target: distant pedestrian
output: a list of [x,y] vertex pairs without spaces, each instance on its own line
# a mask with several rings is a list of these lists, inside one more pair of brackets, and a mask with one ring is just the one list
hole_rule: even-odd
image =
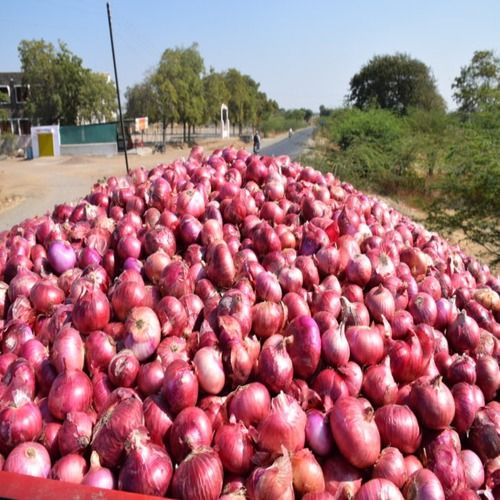
[[288,137],[291,138],[293,134],[293,130],[294,129],[290,128],[288,133]]
[[260,136],[258,130],[256,130],[254,135],[253,138],[253,152],[256,153],[260,150],[261,141]]

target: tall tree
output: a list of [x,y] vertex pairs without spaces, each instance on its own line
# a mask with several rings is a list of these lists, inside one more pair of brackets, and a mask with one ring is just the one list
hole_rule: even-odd
[[223,74],[215,72],[211,67],[209,74],[203,78],[204,95],[205,103],[205,116],[206,120],[214,124],[217,132],[217,126],[220,121],[220,114],[221,106],[223,103],[227,104],[229,97],[229,92],[227,88]]
[[[39,120],[43,123],[77,124],[80,120],[88,120],[99,119],[110,115],[110,108],[114,107],[114,99],[111,95],[114,88],[113,84],[106,81],[104,76],[97,75],[83,66],[82,59],[71,52],[65,43],[60,42],[57,51],[52,43],[42,40],[22,40],[18,47],[24,82],[30,89],[25,110],[28,116],[33,120]],[[89,109],[94,105],[94,113]]]
[[226,85],[228,89],[230,98],[228,102],[229,114],[232,118],[233,128],[237,125],[241,136],[244,123],[245,123],[245,105],[247,97],[247,91],[245,81],[243,75],[238,70],[231,68],[226,73],[225,77]]
[[158,68],[153,77],[154,84],[161,98],[166,97],[171,103],[175,101],[175,111],[179,121],[183,124],[184,134],[184,141],[190,140],[191,127],[202,121],[204,110],[203,86],[201,76],[204,70],[204,62],[198,50],[198,45],[194,44],[187,48],[166,49],[162,55]]
[[481,111],[500,110],[500,58],[496,57],[493,51],[488,51],[477,51],[475,52],[469,65],[461,68],[460,75],[455,78],[452,88],[455,89],[453,96],[458,105],[460,110],[467,113]]
[[428,110],[445,110],[444,100],[438,92],[429,67],[422,62],[407,55],[398,53],[394,55],[375,56],[354,75],[350,82],[350,92],[347,98],[350,103],[361,109],[365,109],[373,105],[400,113],[405,114],[410,107],[420,108]]
[[85,82],[81,87],[80,98],[80,105],[78,111],[78,117],[81,122],[93,122],[97,121],[98,123],[110,121],[116,118],[117,103],[115,86],[107,74],[97,73],[86,69]]

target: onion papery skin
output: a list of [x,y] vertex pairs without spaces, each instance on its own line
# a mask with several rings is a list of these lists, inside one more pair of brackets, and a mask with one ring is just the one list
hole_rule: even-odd
[[365,408],[359,400],[351,396],[347,396],[337,400],[330,415],[330,427],[335,443],[344,457],[354,466],[360,468],[365,468],[373,465],[379,456],[381,447],[380,442],[380,435],[376,424],[373,418],[373,410],[371,407]]
[[3,467],[3,471],[36,477],[45,478],[49,476],[51,465],[50,457],[47,451],[41,444],[34,442],[24,442],[15,447],[9,454],[6,459]]

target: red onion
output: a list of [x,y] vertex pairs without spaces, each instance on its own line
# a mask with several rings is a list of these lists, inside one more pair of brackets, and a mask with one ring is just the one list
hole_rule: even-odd
[[69,269],[74,267],[76,263],[76,255],[73,249],[67,241],[56,240],[51,243],[47,252],[47,258],[52,268],[59,274],[64,272]]
[[356,495],[356,499],[363,500],[369,500],[383,498],[398,500],[404,500],[404,498],[395,484],[389,480],[385,479],[372,479],[362,485],[360,489]]
[[342,322],[339,328],[330,328],[323,332],[321,339],[322,352],[323,357],[328,364],[334,367],[344,365],[348,362],[350,355],[350,351],[349,344],[345,335],[345,330],[344,325]]
[[82,456],[75,454],[68,454],[59,459],[53,466],[50,472],[49,478],[75,484],[81,484],[83,478],[87,471],[87,464],[85,460]]
[[434,378],[426,377],[421,377],[413,384],[410,396],[410,403],[417,416],[424,425],[431,429],[442,429],[451,424],[455,413],[455,406],[453,397],[447,386],[442,381],[440,376]]
[[82,333],[88,333],[92,331],[101,329],[110,321],[110,304],[105,294],[99,289],[92,289],[84,292],[75,302],[72,312],[72,320],[75,327]]
[[85,354],[83,341],[78,331],[70,327],[63,327],[56,336],[51,351],[51,362],[58,372],[61,373],[65,370],[82,370],[84,366],[84,354]]
[[296,491],[302,495],[309,493],[325,491],[325,482],[322,470],[319,464],[309,449],[305,448],[293,454],[291,459],[293,478],[293,484]]
[[365,254],[359,254],[354,256],[349,260],[345,269],[345,276],[347,281],[358,285],[362,287],[366,286],[370,279],[372,274],[372,266],[370,260]]
[[50,457],[47,451],[41,444],[33,442],[26,442],[20,444],[13,449],[6,458],[3,470],[7,472],[13,472],[19,474],[43,478],[47,478],[49,474],[51,467]]
[[210,394],[218,394],[223,388],[225,384],[225,376],[221,358],[221,353],[216,349],[212,347],[204,347],[197,351],[193,359],[193,363],[195,367],[200,387],[206,392]]
[[54,306],[63,302],[65,298],[64,291],[50,281],[48,280],[40,280],[32,286],[30,293],[30,299],[36,311],[48,314],[53,311]]
[[450,385],[453,385],[460,382],[465,382],[473,385],[476,381],[476,364],[474,360],[466,354],[462,355],[457,354],[451,357],[451,362],[448,367],[446,375]]
[[186,457],[175,471],[172,482],[172,492],[174,496],[180,500],[188,500],[192,498],[202,498],[208,500],[217,500],[222,492],[223,482],[223,467],[217,452],[209,448],[199,448]]
[[229,288],[234,282],[236,272],[232,256],[227,245],[223,242],[215,245],[213,248],[209,249],[208,256],[209,254],[207,265],[207,274],[210,280],[219,287]]
[[458,452],[451,446],[439,445],[433,448],[428,458],[428,468],[437,476],[441,483],[446,497],[448,497],[453,493],[466,487],[465,473],[463,467],[463,463]]
[[484,396],[478,387],[464,382],[456,383],[452,388],[452,392],[455,404],[455,414],[453,422],[454,427],[460,432],[468,431],[472,424],[477,411],[481,407],[485,405]]
[[316,370],[320,359],[321,349],[321,339],[319,329],[314,319],[309,316],[300,316],[292,321],[288,326],[286,331],[287,339],[287,349],[292,361],[294,373],[297,376],[306,379],[310,377]]
[[322,311],[326,311],[330,312],[333,316],[337,318],[341,310],[340,298],[338,292],[330,289],[322,291],[317,289],[313,294],[311,304],[311,310],[313,314]]
[[92,441],[92,450],[97,452],[100,458],[102,463],[105,467],[114,468],[122,462],[124,449],[126,440],[132,431],[143,425],[144,419],[142,407],[142,402],[137,398],[130,394],[122,399],[119,399],[108,405],[105,411],[101,415],[95,426]]
[[361,486],[362,480],[361,471],[350,464],[340,455],[334,455],[326,460],[323,465],[323,468],[326,490],[336,498],[353,498]]
[[[286,307],[286,314],[289,322],[296,318],[300,316],[307,316],[311,314],[310,309],[306,300],[297,293],[293,292],[288,292],[283,298],[283,302]],[[329,314],[331,314],[326,311],[321,311],[316,314],[323,312]],[[333,315],[331,316],[335,319]]]
[[419,424],[415,415],[409,407],[396,404],[388,404],[377,409],[375,413],[375,421],[379,431],[381,440],[384,446],[388,445],[396,448],[403,453],[414,453],[419,447],[421,443],[421,434]]
[[482,463],[480,459],[477,454],[470,450],[463,450],[460,452],[460,456],[463,463],[466,481],[468,487],[474,490],[480,489],[483,484],[485,479],[484,468]]
[[86,374],[80,370],[77,369],[73,370],[66,370],[58,375],[55,379],[50,389],[48,396],[48,404],[51,414],[58,419],[63,420],[67,413],[75,411],[87,411],[92,401],[92,385],[90,380]]
[[410,477],[415,472],[423,468],[423,466],[419,459],[413,455],[407,455],[404,459],[406,468],[407,476],[408,477]]
[[353,465],[359,468],[363,468],[368,467],[374,464],[380,452],[380,436],[377,427],[373,418],[373,409],[369,408],[364,408],[359,400],[351,396],[347,396],[337,400],[330,415],[330,426],[334,440],[343,456]]
[[437,309],[435,301],[433,297],[427,293],[423,292],[420,292],[411,298],[408,307],[409,311],[413,317],[415,324],[421,323],[425,323],[431,326],[435,324],[437,317]]
[[495,407],[493,402],[477,411],[475,418],[469,432],[469,440],[470,446],[479,456],[483,462],[489,459],[493,459],[500,454],[500,437],[498,434],[498,429],[500,425],[500,413],[497,402]]
[[269,337],[281,331],[284,325],[286,318],[286,311],[282,304],[273,302],[266,301],[257,304],[252,307],[252,329],[255,334],[260,337]]
[[333,439],[331,433],[327,416],[319,411],[314,409],[307,411],[307,421],[305,430],[306,438],[306,442],[315,454],[322,456],[327,456],[333,451]]
[[87,369],[91,374],[97,371],[107,371],[110,361],[116,353],[116,345],[112,338],[104,332],[99,330],[97,331],[91,332],[85,341],[85,358]]
[[365,297],[365,303],[372,317],[375,321],[382,322],[382,318],[385,317],[390,322],[392,322],[395,310],[395,305],[393,296],[388,290],[381,285],[370,290]]
[[157,395],[152,395],[145,399],[143,406],[144,418],[145,425],[150,435],[152,442],[157,444],[162,445],[173,422],[173,420],[168,410],[168,406],[161,396]]
[[132,351],[139,361],[143,361],[148,358],[156,351],[161,339],[161,327],[158,318],[153,310],[148,307],[135,307],[129,313],[125,325],[126,335],[124,341],[124,346]]
[[266,271],[259,274],[256,279],[255,289],[257,297],[261,300],[266,301],[276,302],[280,302],[282,297],[282,293],[280,285],[276,276],[269,272]]
[[260,467],[256,467],[248,479],[246,485],[249,498],[253,500],[264,500],[270,498],[279,498],[285,500],[292,500],[295,498],[293,488],[293,475],[290,457],[286,454],[278,457],[268,468]]
[[271,401],[268,389],[262,384],[258,382],[254,382],[247,385],[238,387],[229,401],[228,410],[229,415],[234,415],[236,421],[241,421],[247,428],[251,425],[256,426],[269,414]]
[[225,470],[235,474],[246,475],[251,469],[253,465],[252,459],[255,452],[252,439],[247,428],[242,423],[230,423],[221,426],[217,431],[214,442],[219,451],[219,456]]
[[400,451],[396,448],[392,447],[387,447],[382,450],[378,459],[373,468],[372,478],[377,478],[386,479],[390,481],[399,488],[403,486],[407,479],[407,473],[404,458]]
[[176,414],[185,408],[195,405],[198,398],[198,379],[197,377],[187,362],[179,359],[170,363],[165,370],[164,380],[162,390],[162,394],[164,398],[168,403],[171,411]]
[[390,367],[390,360],[387,356],[384,362],[380,364],[370,366],[365,372],[362,386],[363,392],[369,400],[374,406],[381,406],[393,403],[396,401],[398,391],[398,387],[393,377]]
[[90,468],[83,478],[81,484],[95,487],[103,489],[116,489],[116,482],[112,472],[108,469],[101,466],[98,454],[96,452],[92,452],[90,460]]
[[184,295],[193,293],[195,284],[189,274],[189,269],[183,261],[178,260],[172,262],[165,267],[160,278],[159,286],[163,295],[168,295],[173,296],[179,299]]
[[114,356],[110,361],[107,372],[110,380],[115,386],[122,387],[134,387],[139,370],[140,366],[139,362],[133,351],[127,349],[123,349]]
[[498,362],[491,356],[485,355],[478,357],[476,364],[477,385],[483,393],[486,402],[494,400],[498,390],[500,387],[500,370]]
[[362,365],[372,365],[378,363],[384,355],[384,341],[380,334],[378,329],[366,326],[350,326],[346,331],[346,337],[349,345],[351,356],[354,360]]
[[36,440],[42,432],[42,417],[39,409],[37,405],[31,401],[21,389],[13,390],[12,403],[4,407],[0,412],[0,448],[6,450],[10,450],[23,442]]
[[7,323],[3,329],[3,334],[1,340],[2,351],[4,354],[9,353],[13,353],[17,355],[20,355],[26,343],[34,339],[34,335],[32,329],[26,324],[19,320],[12,320]]
[[268,389],[273,393],[277,393],[288,388],[293,378],[293,363],[286,349],[286,341],[282,335],[273,335],[266,340],[262,347],[259,357],[257,369],[257,375],[260,381],[265,384]]
[[474,350],[478,346],[480,339],[480,334],[477,322],[471,317],[467,315],[465,311],[462,311],[457,317],[449,326],[447,330],[447,338],[452,348],[457,352],[470,351]]
[[[295,262],[295,266],[302,272],[303,280],[303,287],[308,290],[310,290],[315,286],[319,285],[320,280],[318,270],[314,262],[313,257],[307,256],[301,255],[303,256],[298,256]],[[318,254],[325,249],[321,249],[316,256],[319,260]],[[335,247],[333,251],[336,251]]]
[[271,401],[271,411],[260,423],[258,427],[258,435],[257,442],[260,448],[269,452],[280,453],[283,445],[288,451],[296,451],[304,447],[305,439],[305,429],[307,421],[306,415],[295,399],[285,393],[281,393]]
[[79,453],[84,451],[90,443],[93,428],[94,420],[88,413],[76,411],[68,413],[58,433],[58,448],[62,456],[72,453]]
[[414,500],[426,500],[430,498],[438,500],[444,500],[445,496],[442,485],[436,475],[430,470],[426,468],[416,471],[408,480],[404,487],[403,492],[406,498]]
[[120,470],[118,481],[118,489],[146,495],[165,496],[171,480],[173,471],[172,463],[169,456],[163,448],[153,443],[145,442],[141,438],[139,433],[133,434],[128,441],[128,455],[123,465]]
[[162,387],[164,378],[164,373],[162,364],[160,360],[155,360],[151,362],[141,365],[137,377],[137,385],[140,392],[144,395],[151,395],[159,392]]
[[128,313],[132,308],[144,305],[144,303],[146,296],[146,292],[144,284],[136,281],[121,281],[113,291],[111,298],[111,302],[113,310],[117,318],[121,321],[125,321]]
[[43,431],[39,438],[39,442],[46,448],[49,453],[51,458],[54,459],[58,458],[60,454],[58,442],[58,433],[62,426],[59,422],[47,422],[42,412],[42,417],[44,420]]

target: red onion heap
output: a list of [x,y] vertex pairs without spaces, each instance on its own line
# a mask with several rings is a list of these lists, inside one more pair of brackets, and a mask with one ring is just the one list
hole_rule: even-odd
[[95,184],[90,194],[76,205],[58,205],[50,215],[27,220],[0,235],[0,470],[135,493],[189,499],[397,498],[401,499],[500,497],[500,406],[497,400],[500,383],[500,280],[488,268],[374,198],[370,198],[333,176],[293,162],[287,157],[262,157],[228,147],[207,155],[197,146],[187,160],[134,170],[126,177]]

